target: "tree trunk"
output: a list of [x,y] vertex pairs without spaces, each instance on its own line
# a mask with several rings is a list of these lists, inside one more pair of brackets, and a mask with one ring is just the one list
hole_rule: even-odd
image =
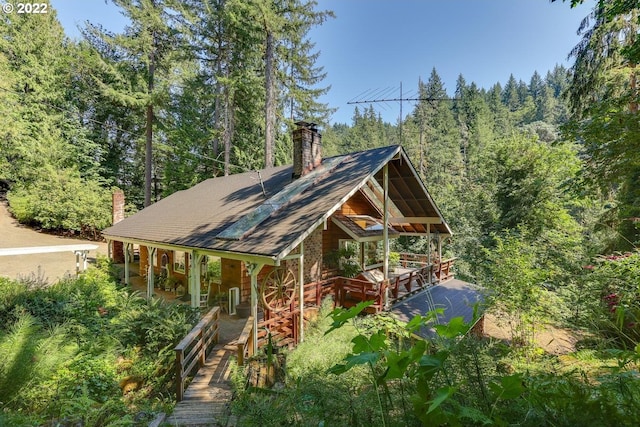
[[225,90],[225,108],[224,119],[225,123],[223,136],[224,152],[224,176],[228,176],[230,173],[230,156],[234,127],[234,117],[233,100],[229,93],[231,88],[227,87]]
[[265,108],[265,168],[274,167],[273,155],[274,139],[275,117],[275,105],[273,81],[274,77],[273,63],[274,61],[274,37],[272,32],[267,28],[266,33],[265,70],[265,87],[266,91]]
[[146,131],[145,154],[145,194],[144,207],[151,205],[152,175],[152,142],[153,132],[152,128],[153,114],[153,106],[148,104],[146,114]]
[[[153,119],[154,115],[153,110],[153,105],[150,99],[146,111],[146,132],[145,155],[145,194],[144,207],[151,205],[152,182],[152,149],[153,127]],[[154,33],[153,41],[154,45],[149,55],[149,65],[148,69],[149,73],[148,80],[148,94],[150,98],[154,88],[154,78],[156,63],[155,51],[156,47],[156,38]]]

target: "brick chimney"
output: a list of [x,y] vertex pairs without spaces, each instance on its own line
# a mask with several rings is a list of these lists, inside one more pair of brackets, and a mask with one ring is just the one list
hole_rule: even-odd
[[321,136],[318,132],[316,124],[300,121],[295,123],[297,127],[293,132],[293,179],[298,178],[313,170],[322,163],[322,155]]
[[[125,198],[123,190],[115,190],[112,195],[112,224],[115,224],[121,221],[125,218]],[[124,254],[124,246],[123,242],[113,240],[111,254],[112,260],[116,263],[124,263],[125,259]]]
[[112,224],[115,224],[121,221],[125,218],[124,213],[125,215],[125,198],[123,190],[115,190],[112,195]]

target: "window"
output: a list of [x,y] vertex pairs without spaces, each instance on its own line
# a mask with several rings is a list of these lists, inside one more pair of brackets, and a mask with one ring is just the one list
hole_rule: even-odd
[[364,242],[365,252],[365,270],[373,268],[382,267],[384,261],[383,246],[377,241]]
[[174,251],[174,258],[173,271],[181,273],[185,273],[186,259],[186,253],[182,251]]

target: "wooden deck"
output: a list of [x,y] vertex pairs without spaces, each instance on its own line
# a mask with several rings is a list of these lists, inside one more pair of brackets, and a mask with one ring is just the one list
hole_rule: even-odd
[[[444,308],[444,314],[438,318],[438,323],[442,324],[447,322],[454,317],[462,316],[467,323],[473,320],[473,305],[478,302],[482,302],[482,295],[479,288],[475,285],[456,279],[451,279],[445,282],[429,287],[414,295],[393,305],[389,311],[394,314],[401,320],[407,322],[411,320],[415,315],[424,315],[428,312],[438,308]],[[417,334],[424,338],[433,337],[435,333],[433,328],[423,328]]]

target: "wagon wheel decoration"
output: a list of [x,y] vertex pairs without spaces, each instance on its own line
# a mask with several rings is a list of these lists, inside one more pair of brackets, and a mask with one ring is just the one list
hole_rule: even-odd
[[294,297],[297,284],[295,276],[291,270],[287,269],[275,269],[268,274],[261,284],[260,291],[264,306],[271,311],[278,312],[288,308]]

